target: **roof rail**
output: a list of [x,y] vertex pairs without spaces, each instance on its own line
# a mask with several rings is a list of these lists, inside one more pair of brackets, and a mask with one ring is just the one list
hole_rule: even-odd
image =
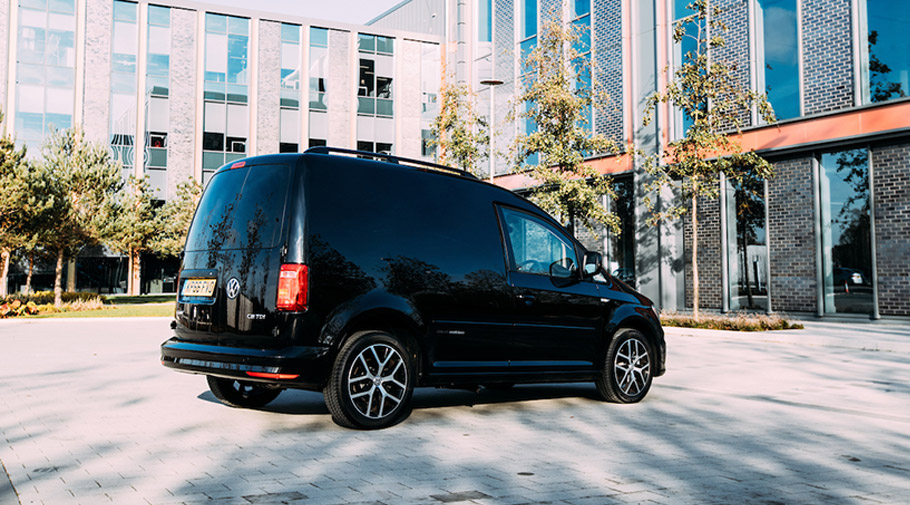
[[407,166],[411,166],[414,168],[435,171],[463,177],[476,180],[479,180],[476,176],[466,171],[434,163],[386,154],[367,151],[363,151],[325,146],[317,146],[306,149],[305,153],[320,154],[329,154],[336,153],[352,155],[356,155],[361,157],[378,158],[390,163]]

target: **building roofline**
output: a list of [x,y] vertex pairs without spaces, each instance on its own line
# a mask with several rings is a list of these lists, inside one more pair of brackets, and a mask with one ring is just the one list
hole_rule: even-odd
[[403,1],[395,5],[384,12],[378,15],[372,19],[364,23],[364,25],[369,26],[394,12],[408,4],[413,2],[413,0],[403,0]]

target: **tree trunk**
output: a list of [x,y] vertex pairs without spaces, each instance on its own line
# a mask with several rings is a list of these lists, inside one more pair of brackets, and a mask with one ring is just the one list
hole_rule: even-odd
[[697,192],[692,198],[692,261],[693,283],[693,315],[696,322],[699,321],[699,285],[698,262],[698,230],[697,203]]
[[28,270],[25,287],[25,294],[29,296],[32,292],[31,285],[33,276],[34,264],[34,251],[30,251],[29,256],[29,263]]
[[2,261],[2,271],[0,271],[0,297],[4,297],[8,295],[8,277],[11,251],[5,248],[0,254],[0,261]]
[[136,296],[140,294],[141,280],[141,258],[140,253],[134,250],[129,251],[128,288],[127,290],[129,295]]
[[747,300],[748,308],[752,309],[754,305],[753,294],[751,286],[748,250],[748,238],[744,229],[742,234],[743,260],[742,267],[744,271],[745,282],[745,286],[747,294]]
[[58,248],[57,259],[55,269],[54,296],[54,304],[57,308],[62,306],[62,296],[63,288],[62,288],[64,260],[64,251],[62,247]]

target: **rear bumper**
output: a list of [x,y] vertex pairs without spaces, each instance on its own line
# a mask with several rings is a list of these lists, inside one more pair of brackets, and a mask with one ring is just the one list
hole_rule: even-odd
[[161,361],[164,366],[181,372],[237,379],[253,382],[260,382],[304,389],[322,390],[330,367],[328,347],[294,346],[277,349],[243,348],[187,342],[172,338],[161,344]]

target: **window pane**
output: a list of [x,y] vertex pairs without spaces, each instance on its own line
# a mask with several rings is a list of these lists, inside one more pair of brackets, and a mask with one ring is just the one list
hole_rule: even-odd
[[245,18],[231,17],[227,17],[227,32],[230,34],[245,35],[249,35],[249,19]]
[[522,33],[521,38],[525,38],[537,34],[537,0],[523,0]]
[[778,119],[786,119],[798,117],[800,112],[796,0],[759,0],[758,7],[760,11],[758,18],[762,25],[760,32],[763,38],[764,70],[765,91]]
[[375,52],[375,37],[371,35],[358,34],[358,50],[366,52]]
[[150,25],[162,26],[166,27],[170,25],[170,8],[153,5],[150,5],[148,13]]
[[328,47],[328,30],[321,28],[311,27],[310,32],[310,45],[317,47]]
[[281,41],[295,43],[299,44],[300,40],[300,25],[288,24],[283,23],[281,26]]
[[519,272],[549,275],[550,265],[556,263],[566,269],[573,269],[577,263],[574,247],[548,226],[525,214],[507,209],[503,209],[503,214],[506,226],[514,262],[513,268]]
[[866,2],[868,66],[868,91],[865,102],[879,102],[907,96],[910,91],[910,46],[907,42],[906,30],[910,23],[910,4],[904,0],[870,0]]
[[873,313],[873,303],[871,271],[870,203],[868,177],[868,156],[865,148],[840,152],[826,153],[821,156],[820,181],[824,300],[824,312],[829,313]]
[[576,17],[591,13],[590,12],[590,0],[574,0],[574,13]]
[[740,181],[728,179],[726,196],[727,232],[729,277],[729,305],[732,310],[746,309],[757,310],[767,310],[768,306],[767,252],[766,241],[764,181],[753,177],[747,177]]
[[479,0],[478,27],[478,41],[483,42],[492,42],[492,0]]
[[226,27],[227,21],[226,16],[210,13],[206,13],[206,31],[216,33],[226,33]]
[[137,4],[129,2],[115,1],[114,4],[114,20],[129,22],[135,24],[137,20]]
[[281,219],[274,216],[282,216],[290,178],[289,169],[286,165],[264,165],[253,168],[241,168],[220,173],[211,179],[212,189],[203,193],[197,214],[201,219],[195,220],[188,234],[186,250],[235,249],[239,248],[250,249],[273,246],[279,237]]

